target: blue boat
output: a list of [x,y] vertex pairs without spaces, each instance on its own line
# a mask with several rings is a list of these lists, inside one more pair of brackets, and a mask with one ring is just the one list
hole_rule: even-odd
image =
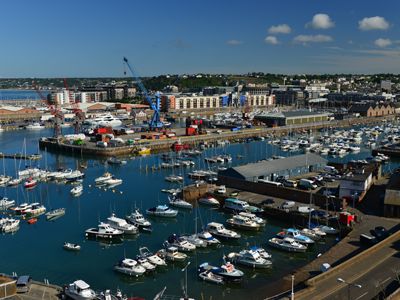
[[282,238],[282,239],[287,237],[292,238],[296,241],[303,244],[312,244],[316,243],[310,238],[306,236],[301,234],[300,231],[294,228],[289,228],[282,231],[277,234],[277,237]]

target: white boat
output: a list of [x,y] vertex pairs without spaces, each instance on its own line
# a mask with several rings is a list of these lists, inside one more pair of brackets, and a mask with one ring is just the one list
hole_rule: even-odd
[[76,186],[70,190],[70,193],[74,196],[78,196],[82,194],[83,190],[83,185],[80,184]]
[[215,274],[209,270],[207,271],[199,272],[199,278],[205,281],[209,282],[223,285],[225,283],[223,277]]
[[146,210],[146,213],[149,215],[161,217],[176,217],[179,211],[171,209],[168,206],[164,205],[159,205],[157,206]]
[[6,209],[15,205],[15,200],[10,200],[6,197],[3,197],[0,201],[0,209]]
[[104,114],[97,117],[93,119],[86,119],[84,123],[85,126],[96,127],[119,127],[122,125],[122,121],[108,113],[109,114]]
[[147,219],[146,220],[137,208],[136,210],[126,217],[127,222],[134,225],[140,229],[140,230],[147,231],[152,231],[151,224]]
[[95,184],[98,185],[102,184],[106,181],[113,178],[113,175],[111,173],[107,172],[106,172],[101,176],[96,178],[95,180]]
[[294,240],[295,239],[290,238],[286,238],[282,239],[278,238],[271,238],[268,242],[269,245],[276,248],[287,251],[292,252],[304,252],[307,250],[307,246],[299,243]]
[[128,162],[125,160],[121,160],[115,157],[110,157],[112,158],[108,158],[107,161],[108,164],[121,165],[125,164]]
[[208,245],[206,241],[198,237],[198,234],[194,234],[190,235],[181,235],[180,237],[183,239],[196,246],[196,248],[200,248],[205,247]]
[[189,242],[185,239],[180,237],[175,234],[174,234],[170,236],[164,244],[164,245],[166,248],[172,246],[178,248],[179,251],[188,252],[194,251],[196,248],[196,246]]
[[277,237],[281,238],[285,238],[288,237],[293,239],[297,242],[304,244],[312,244],[316,243],[310,238],[306,236],[301,234],[300,231],[294,228],[287,228],[289,229],[285,229],[277,234]]
[[40,169],[36,168],[26,168],[26,169],[19,171],[18,172],[18,177],[21,178],[35,177],[40,171]]
[[107,222],[110,226],[111,227],[115,229],[121,230],[126,234],[136,234],[138,233],[138,229],[135,225],[129,224],[124,219],[116,217],[115,214],[112,214],[108,219],[107,217]]
[[169,201],[169,205],[180,208],[188,209],[192,209],[193,207],[193,205],[192,204],[187,202],[182,199],[176,198],[178,197],[172,196],[174,197],[168,197]]
[[32,203],[30,207],[25,210],[24,213],[27,217],[36,217],[41,215],[45,213],[46,211],[46,207],[37,203]]
[[67,180],[69,182],[76,181],[83,178],[86,175],[79,170],[74,170],[76,171],[73,171],[69,174],[65,176],[65,180]]
[[183,176],[175,175],[172,175],[165,177],[165,180],[169,182],[182,182],[184,180]]
[[299,205],[298,210],[299,213],[308,214],[315,210],[314,208],[307,206],[300,206]]
[[64,215],[65,213],[65,208],[57,208],[59,209],[52,210],[46,213],[45,216],[46,214],[46,219],[49,220],[55,219]]
[[244,230],[248,230],[255,231],[259,230],[261,227],[261,225],[254,221],[253,221],[246,217],[239,215],[234,215],[234,216],[226,221],[228,225],[232,227],[237,228]]
[[197,237],[203,240],[208,244],[206,245],[212,246],[220,244],[220,241],[216,238],[211,235],[208,231],[203,231],[199,233],[198,232]]
[[123,274],[125,274],[131,276],[139,276],[143,275],[146,271],[146,270],[143,266],[139,265],[137,261],[136,261],[132,259],[126,258],[121,260],[118,264],[114,266],[114,270]]
[[122,184],[123,180],[121,179],[115,178],[113,175],[113,177],[102,182],[105,184],[109,186],[116,186]]
[[55,180],[60,181],[64,180],[67,176],[72,174],[73,172],[73,170],[71,169],[65,169],[67,170],[60,171],[56,173],[53,177]]
[[147,260],[149,259],[142,257],[138,256],[136,259],[137,263],[144,268],[145,268],[146,271],[151,272],[155,270],[156,269],[156,265],[154,265]]
[[261,226],[262,226],[266,225],[266,221],[260,217],[259,217],[252,213],[246,212],[241,212],[240,211],[239,216],[247,217],[246,218],[250,219],[250,220],[255,222]]
[[333,235],[338,233],[339,231],[339,230],[329,226],[324,225],[320,225],[316,227],[314,228],[316,228],[323,232],[327,233],[325,234],[329,234]]
[[32,206],[30,205],[32,204],[25,203],[20,204],[19,206],[13,207],[11,209],[16,215],[20,215],[24,214],[24,211]]
[[66,287],[64,291],[65,295],[72,299],[77,300],[91,300],[96,298],[96,294],[90,287],[87,283],[82,280],[78,280],[70,284]]
[[238,239],[242,236],[234,231],[226,229],[222,224],[214,222],[210,222],[212,223],[208,223],[206,229],[208,231],[213,235],[221,238],[228,239]]
[[163,259],[159,256],[155,254],[151,253],[147,247],[143,247],[139,248],[140,257],[144,257],[152,264],[158,266],[166,266],[166,263],[164,259]]
[[199,203],[206,205],[215,206],[219,206],[220,204],[218,200],[211,196],[206,196],[208,197],[203,197],[198,200]]
[[63,246],[64,249],[66,250],[75,251],[79,251],[81,248],[81,246],[77,244],[66,242],[65,242]]
[[9,186],[15,186],[21,183],[22,182],[22,178],[13,178],[15,179],[11,179],[7,184]]
[[123,233],[125,233],[121,230],[116,229],[112,228],[109,224],[103,223],[101,222],[98,226],[97,228],[91,228],[85,231],[86,237],[91,238],[97,238],[110,240],[117,239],[122,239]]
[[235,268],[235,267],[231,262],[227,262],[222,265],[219,267],[213,266],[206,262],[202,263],[199,267],[198,272],[210,271],[215,274],[224,278],[224,280],[231,282],[240,282],[244,276],[244,272],[240,270]]
[[12,178],[13,177],[1,175],[0,178],[0,186],[4,186],[4,185],[8,184],[8,183]]
[[177,247],[174,247],[170,246],[172,247],[167,247],[166,249],[162,249],[157,252],[158,255],[165,259],[170,261],[174,261],[179,262],[184,261],[187,259],[187,255],[185,253],[179,252]]
[[27,125],[25,128],[29,130],[40,130],[45,128],[45,126],[40,124],[41,123],[35,122],[34,123]]
[[1,229],[4,233],[14,232],[19,229],[20,220],[18,219],[11,218],[7,218],[7,220],[2,224]]
[[240,264],[254,268],[267,268],[271,266],[272,262],[269,260],[262,257],[259,253],[259,252],[251,250],[244,250],[237,253],[233,252],[227,255],[228,259],[235,263]]
[[305,236],[310,238],[311,239],[315,241],[319,240],[321,237],[321,235],[319,235],[312,229],[304,228],[300,230],[300,233]]

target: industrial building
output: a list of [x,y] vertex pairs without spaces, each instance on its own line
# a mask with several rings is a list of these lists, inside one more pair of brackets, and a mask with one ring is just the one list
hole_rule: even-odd
[[260,179],[270,180],[272,181],[279,176],[297,176],[311,172],[322,170],[327,164],[327,160],[318,155],[312,153],[277,159],[269,161],[265,160],[256,163],[252,163],[241,166],[229,168],[226,170],[218,173],[218,177],[229,180],[229,178],[247,181],[256,182]]
[[296,111],[291,111],[275,113],[263,113],[255,116],[254,119],[265,124],[267,126],[271,127],[292,125],[309,123],[320,122],[329,120],[330,116],[330,113],[319,112],[304,110],[294,110]]
[[400,169],[397,169],[391,176],[387,185],[386,188],[384,199],[384,216],[387,217],[396,217],[396,218],[400,217]]
[[26,107],[8,106],[0,106],[0,122],[3,123],[7,123],[16,121],[33,120],[39,120],[42,114],[42,112],[38,110]]

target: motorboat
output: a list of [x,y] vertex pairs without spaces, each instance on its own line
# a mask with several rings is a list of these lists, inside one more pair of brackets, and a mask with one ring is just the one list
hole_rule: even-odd
[[8,184],[8,183],[12,178],[13,177],[1,175],[0,178],[0,186],[4,186]]
[[225,283],[223,277],[215,274],[210,271],[204,271],[199,273],[198,277],[204,281],[210,282],[212,283],[221,284],[221,285]]
[[197,237],[203,240],[207,243],[208,246],[212,246],[219,245],[220,243],[220,242],[217,238],[213,237],[211,233],[207,231],[203,231],[199,233],[198,232]]
[[227,198],[225,200],[223,208],[229,211],[232,211],[237,213],[241,212],[245,212],[256,213],[262,212],[262,209],[259,208],[254,206],[249,205],[246,201],[243,201],[236,198]]
[[287,237],[292,238],[296,241],[303,244],[312,244],[316,243],[310,238],[306,236],[301,234],[299,230],[293,228],[289,228],[287,229],[282,231],[277,234],[277,237],[282,238],[283,238]]
[[24,182],[24,187],[28,189],[30,188],[34,188],[37,184],[37,180],[36,180],[31,177],[27,179],[28,180]]
[[156,265],[154,265],[148,261],[148,259],[144,257],[138,256],[136,258],[137,263],[144,268],[145,268],[146,271],[151,272],[155,270],[156,269]]
[[35,122],[26,126],[25,127],[26,129],[31,130],[40,130],[45,128],[45,126],[40,124],[41,123]]
[[238,253],[233,252],[228,254],[227,257],[230,260],[235,263],[240,264],[254,268],[267,268],[271,266],[272,262],[269,260],[262,257],[258,251],[254,251],[250,249],[251,250],[243,250]]
[[163,259],[159,256],[155,254],[151,253],[147,247],[143,247],[139,248],[140,257],[144,257],[152,264],[158,266],[166,266],[166,263],[164,259]]
[[19,185],[22,181],[22,178],[14,178],[7,182],[7,186],[15,186]]
[[1,225],[1,231],[5,233],[14,232],[19,229],[20,220],[18,219],[11,218],[7,218],[5,222]]
[[31,225],[37,223],[38,219],[34,217],[33,218],[29,218],[26,222]]
[[169,261],[180,262],[184,261],[187,259],[187,255],[185,253],[179,252],[177,247],[176,247],[171,246],[164,249],[159,250],[157,253],[160,257]]
[[99,116],[93,119],[89,119],[85,120],[84,124],[85,126],[94,127],[119,127],[122,125],[122,121],[119,119],[108,113]]
[[65,180],[69,182],[77,181],[78,180],[84,178],[85,174],[83,173],[79,170],[74,170],[76,171],[73,171],[69,174],[65,176]]
[[304,214],[308,214],[315,210],[314,208],[307,206],[299,206],[297,210],[299,211],[297,212]]
[[107,217],[107,222],[110,226],[112,228],[116,229],[121,230],[126,234],[136,234],[138,233],[138,229],[135,225],[129,224],[128,224],[126,220],[121,218],[116,217],[115,214],[112,214],[108,219]]
[[121,160],[115,157],[110,157],[112,158],[108,158],[107,161],[108,164],[118,165],[122,165],[127,163],[127,161],[125,160]]
[[26,169],[18,171],[18,177],[21,178],[35,177],[38,172],[39,174],[40,170],[41,169],[35,168],[26,168]]
[[244,217],[240,215],[234,215],[234,216],[226,221],[229,226],[240,229],[247,230],[256,231],[260,229],[262,227],[257,222],[253,221],[246,217]]
[[206,229],[208,231],[213,235],[221,238],[228,239],[238,239],[242,236],[234,231],[226,229],[222,224],[214,222],[210,222],[212,223],[208,223]]
[[166,176],[165,179],[166,181],[171,182],[182,182],[184,180],[183,176],[175,175],[169,175],[171,176]]
[[307,246],[299,243],[297,242],[292,238],[282,238],[284,239],[276,238],[273,238],[269,239],[268,244],[273,247],[283,250],[291,252],[304,252],[307,250]]
[[234,265],[232,263],[228,262],[227,262],[220,267],[213,266],[211,265],[207,262],[200,264],[198,271],[200,272],[209,271],[210,271],[215,274],[224,278],[224,280],[231,282],[240,282],[245,274],[240,270],[236,269]]
[[146,210],[146,213],[149,215],[161,217],[176,217],[179,211],[171,209],[166,205],[159,205],[157,206]]
[[82,280],[77,280],[71,284],[68,285],[64,290],[65,295],[72,299],[77,300],[91,300],[96,298],[96,294],[90,287],[87,283]]
[[77,244],[74,243],[64,242],[63,247],[65,250],[74,251],[79,251],[81,248],[81,246]]
[[71,169],[65,169],[67,170],[63,170],[56,173],[52,178],[57,181],[61,181],[65,179],[65,178],[73,173],[73,170]]
[[197,234],[194,234],[190,235],[181,235],[180,238],[185,240],[190,243],[196,246],[196,248],[203,248],[207,246],[208,245],[206,241],[200,238],[199,238]]
[[38,203],[33,203],[30,208],[27,208],[24,212],[25,216],[29,218],[36,217],[46,213],[46,207]]
[[167,240],[164,244],[165,247],[169,247],[172,246],[178,248],[179,251],[188,252],[194,251],[196,248],[196,246],[189,242],[185,239],[180,237],[175,234],[174,234],[170,236],[169,236]]
[[3,197],[0,201],[0,209],[9,209],[7,208],[11,207],[15,205],[15,200],[10,200],[6,197]]
[[80,184],[76,186],[70,190],[71,195],[76,196],[78,196],[82,194],[83,192],[83,185]]
[[123,233],[125,233],[121,230],[112,228],[110,225],[105,223],[101,222],[98,226],[97,228],[92,228],[88,229],[85,231],[86,237],[91,238],[97,238],[110,240],[117,239],[122,239]]
[[47,220],[52,220],[62,216],[65,215],[65,208],[59,208],[50,211],[45,214]]
[[241,212],[240,211],[239,216],[245,217],[255,222],[261,226],[265,226],[266,225],[266,221],[262,218],[252,213],[246,212]]
[[111,173],[107,172],[105,172],[102,176],[98,177],[94,180],[96,185],[98,185],[102,184],[106,181],[113,178],[113,175]]
[[143,275],[146,271],[146,270],[143,266],[139,265],[137,261],[132,259],[127,258],[123,258],[119,263],[114,266],[114,270],[123,274],[131,276],[135,276],[137,277]]
[[198,200],[199,203],[206,205],[215,206],[219,206],[220,204],[218,200],[211,196],[206,196],[208,197],[203,197]]
[[306,228],[304,228],[300,230],[300,233],[305,236],[310,238],[311,239],[315,241],[319,240],[322,237],[316,233],[317,232],[312,229]]
[[259,255],[265,259],[270,260],[272,258],[271,254],[268,253],[264,248],[256,246],[252,246],[251,248],[250,246],[250,250],[259,253]]
[[13,211],[15,215],[20,215],[24,214],[24,211],[32,206],[30,205],[32,204],[25,203],[20,204],[19,206],[13,207],[9,210],[12,210]]
[[328,226],[324,225],[318,225],[320,226],[316,226],[315,228],[320,230],[321,231],[326,233],[327,234],[334,235],[340,232],[339,231],[339,230],[333,227]]
[[117,291],[114,295],[108,288],[107,290],[103,291],[100,292],[97,296],[96,300],[128,300],[128,299],[125,295],[124,297],[122,293],[118,288]]
[[193,205],[190,203],[185,201],[185,200],[177,198],[178,197],[168,197],[169,203],[170,205],[178,208],[191,209],[193,208]]
[[122,184],[123,180],[121,179],[116,178],[113,176],[112,178],[104,180],[103,182],[105,185],[112,186],[116,186]]
[[136,210],[129,215],[125,218],[128,223],[132,224],[137,227],[141,230],[150,232],[151,230],[152,232],[151,224],[147,219],[146,220],[137,208]]

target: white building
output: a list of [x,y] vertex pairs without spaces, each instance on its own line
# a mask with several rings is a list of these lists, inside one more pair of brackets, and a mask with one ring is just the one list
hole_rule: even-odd
[[373,182],[372,170],[368,170],[368,171],[364,169],[356,173],[350,173],[345,176],[344,175],[340,181],[339,192],[339,198],[352,198],[357,200],[363,198],[365,194],[371,186]]
[[330,92],[328,88],[326,88],[326,84],[322,83],[313,83],[315,84],[311,84],[305,87],[305,91],[308,92],[309,96],[309,98],[313,99],[314,98],[320,98],[326,95]]

